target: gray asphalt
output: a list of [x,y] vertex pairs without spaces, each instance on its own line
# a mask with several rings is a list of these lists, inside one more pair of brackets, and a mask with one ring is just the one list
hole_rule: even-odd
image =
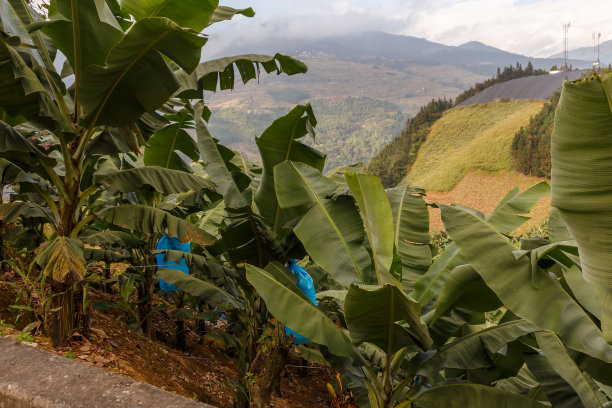
[[504,98],[509,98],[513,100],[528,99],[548,99],[556,89],[560,88],[565,80],[574,80],[579,78],[583,74],[589,72],[589,70],[575,70],[545,75],[524,77],[497,84],[488,88],[457,105],[462,106],[489,102]]

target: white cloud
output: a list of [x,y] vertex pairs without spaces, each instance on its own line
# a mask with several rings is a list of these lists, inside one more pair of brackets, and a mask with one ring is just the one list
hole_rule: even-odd
[[570,49],[592,45],[591,33],[599,30],[602,34],[602,41],[612,39],[612,27],[608,21],[612,11],[612,3],[608,0],[489,0],[325,0],[268,0],[250,1],[236,0],[227,4],[235,7],[251,5],[259,12],[250,22],[245,20],[228,22],[211,31],[212,36],[220,38],[210,43],[215,49],[238,37],[254,39],[272,35],[286,37],[316,37],[345,34],[354,31],[365,31],[376,30],[419,37],[449,45],[457,45],[470,41],[479,41],[512,52],[533,56],[544,57],[562,50],[562,35],[561,24],[570,21],[569,41]]
[[402,11],[407,22],[406,28],[401,30],[400,34],[423,36],[430,40],[452,45],[458,45],[465,42],[475,40],[509,51],[532,56],[546,56],[561,51],[563,42],[561,24],[570,21],[569,40],[570,49],[579,47],[592,45],[592,31],[602,31],[602,41],[612,39],[612,30],[609,24],[609,17],[612,13],[612,2],[601,0],[583,0],[579,2],[572,0],[537,1],[527,5],[525,1],[507,0],[469,0],[457,2],[446,1],[446,6],[433,8],[429,7]]

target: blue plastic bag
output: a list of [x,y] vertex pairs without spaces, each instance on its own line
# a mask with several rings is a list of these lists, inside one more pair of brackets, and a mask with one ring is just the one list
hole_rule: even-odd
[[[163,235],[158,242],[157,247],[158,250],[176,250],[184,252],[190,252],[190,242],[182,244],[178,238]],[[189,269],[186,263],[185,259],[181,259],[180,264],[173,261],[165,261],[166,254],[156,254],[156,259],[157,267],[178,270],[184,272],[185,274],[189,274]],[[160,289],[169,292],[179,291],[178,287],[171,283],[165,282],[163,279],[159,278]]]
[[[297,284],[298,288],[316,305],[317,305],[313,279],[303,267],[299,266],[295,260],[289,262],[288,268],[292,273],[298,277]],[[310,342],[307,338],[294,331],[285,325],[285,329],[287,336],[293,334],[295,337],[293,344],[306,344]]]

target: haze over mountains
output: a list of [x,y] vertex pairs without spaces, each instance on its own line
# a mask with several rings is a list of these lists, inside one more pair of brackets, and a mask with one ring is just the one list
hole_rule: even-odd
[[[498,68],[520,63],[525,68],[530,61],[536,69],[548,69],[562,64],[562,58],[533,58],[505,51],[474,41],[458,46],[449,46],[414,37],[389,34],[381,32],[366,32],[318,39],[270,38],[263,40],[241,39],[222,49],[206,55],[207,59],[231,55],[254,53],[267,54],[282,53],[296,57],[308,65],[308,74],[289,77],[262,75],[258,84],[253,81],[243,86],[238,85],[233,92],[206,95],[213,112],[209,126],[213,135],[231,147],[244,153],[252,159],[258,158],[254,140],[275,118],[285,113],[295,104],[309,102],[313,104],[318,121],[316,147],[329,154],[328,162],[330,166],[360,161],[365,163],[385,144],[399,135],[408,116],[416,114],[420,107],[437,98],[453,99],[464,90],[496,74]],[[573,59],[568,62],[575,68],[590,68],[591,58],[583,60]]]

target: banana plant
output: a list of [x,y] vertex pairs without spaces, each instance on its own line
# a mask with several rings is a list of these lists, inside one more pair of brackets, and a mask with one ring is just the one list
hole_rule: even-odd
[[[459,249],[448,248],[433,262],[429,245],[428,212],[422,189],[405,185],[386,192],[376,177],[344,171],[344,181],[334,171],[327,176],[307,164],[286,161],[277,165],[274,170],[277,199],[281,209],[303,214],[292,228],[314,263],[346,289],[324,291],[318,294],[318,298],[333,297],[340,302],[346,327],[342,330],[333,324],[325,314],[267,271],[251,266],[247,267],[247,277],[265,300],[268,308],[275,317],[315,343],[325,345],[330,353],[343,358],[331,357],[355,391],[363,386],[367,392],[359,396],[360,405],[377,407],[418,405],[421,397],[432,401],[430,394],[423,394],[424,390],[443,381],[461,378],[473,370],[485,370],[495,365],[490,357],[508,345],[536,331],[538,327],[526,321],[511,324],[506,330],[483,331],[484,311],[477,308],[457,308],[441,317],[433,316],[434,310],[421,315],[421,309],[437,296],[444,281],[454,267],[465,263]],[[512,230],[528,219],[522,215],[550,190],[546,183],[541,183],[522,193],[515,189],[506,196],[489,218],[489,222],[505,232]],[[425,291],[430,299],[420,305],[407,294],[419,289],[419,280],[426,279],[439,285],[429,284]],[[505,397],[506,392],[496,389],[479,391],[479,387],[464,387],[473,405],[479,392]],[[472,324],[474,333],[470,341],[462,337],[453,344],[453,339],[466,324]],[[484,347],[481,339],[496,338],[499,346]],[[498,373],[498,380],[516,374],[511,369]],[[493,294],[493,306],[487,305],[486,312],[502,306]],[[441,368],[458,370],[452,375],[440,376]],[[361,375],[355,375],[348,360],[361,369]],[[448,403],[448,397],[440,398],[438,407]],[[471,358],[457,359],[469,349]],[[453,362],[441,356],[452,356]],[[429,323],[428,329],[420,319]]]
[[[32,178],[26,186],[52,214],[53,237],[40,255],[39,261],[54,260],[43,268],[52,278],[52,286],[58,303],[70,304],[75,287],[83,278],[85,264],[82,243],[77,237],[96,217],[129,229],[143,215],[154,222],[156,234],[165,231],[181,238],[210,243],[210,237],[163,212],[136,206],[105,209],[93,215],[90,204],[105,186],[90,179],[102,155],[132,152],[137,155],[146,138],[155,134],[145,161],[157,165],[164,159],[158,153],[165,148],[171,151],[163,169],[141,171],[119,176],[123,182],[154,179],[158,182],[184,163],[178,159],[175,150],[185,150],[186,157],[197,158],[183,132],[180,110],[185,104],[183,97],[201,96],[204,89],[231,89],[234,85],[234,67],[239,67],[243,82],[257,77],[260,65],[268,72],[294,74],[307,70],[302,63],[286,56],[244,56],[200,64],[201,50],[208,39],[201,32],[215,22],[231,19],[236,14],[252,16],[253,10],[218,7],[218,0],[207,0],[197,3],[178,1],[152,1],[144,6],[139,2],[125,0],[120,2],[51,0],[45,19],[21,0],[8,0],[1,3],[0,60],[0,155]],[[54,343],[63,342],[74,328],[75,322],[69,307],[63,308],[51,325]],[[59,52],[67,58],[60,73],[56,68]],[[185,179],[188,175],[176,174],[166,180]]]

